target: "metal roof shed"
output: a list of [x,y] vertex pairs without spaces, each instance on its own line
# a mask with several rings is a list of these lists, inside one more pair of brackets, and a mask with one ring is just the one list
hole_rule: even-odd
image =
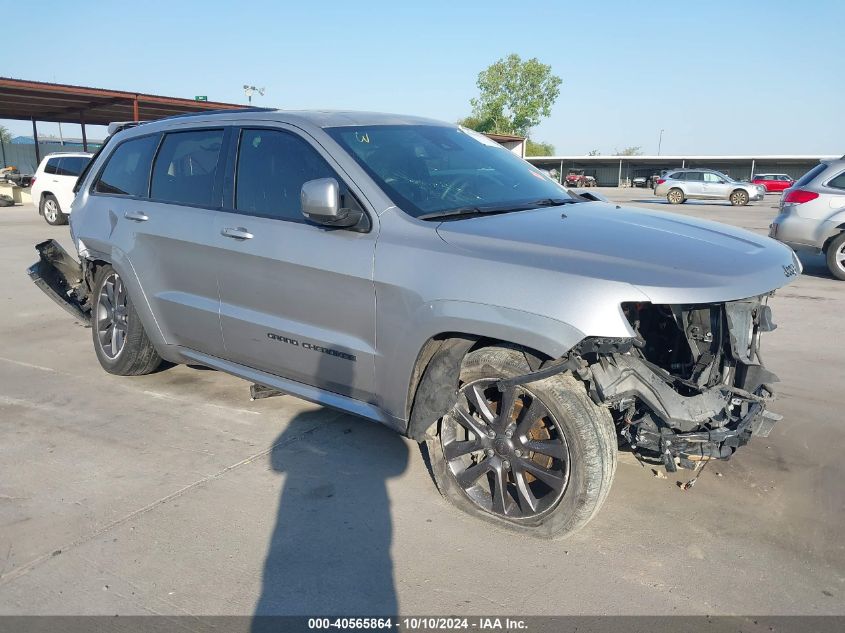
[[112,121],[145,120],[154,120],[176,115],[202,111],[243,108],[243,105],[181,98],[70,85],[32,81],[0,77],[0,119],[28,120],[32,122],[36,153],[38,160],[37,121],[81,124],[83,145],[87,150],[86,124],[107,125]]

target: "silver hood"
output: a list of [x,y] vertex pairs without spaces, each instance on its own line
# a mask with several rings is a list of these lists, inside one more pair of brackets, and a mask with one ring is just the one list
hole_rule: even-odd
[[741,299],[766,293],[790,283],[800,272],[800,265],[789,248],[769,238],[726,225],[673,214],[597,202],[589,202],[445,222],[438,226],[438,233],[446,243],[475,255],[517,265],[538,267],[602,281],[614,281],[632,284],[654,303],[708,303]]

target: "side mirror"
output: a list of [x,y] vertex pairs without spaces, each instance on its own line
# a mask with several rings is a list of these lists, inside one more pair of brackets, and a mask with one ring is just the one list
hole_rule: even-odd
[[302,213],[308,220],[326,226],[341,228],[349,228],[358,226],[364,215],[362,211],[341,207],[340,186],[335,178],[322,178],[305,182],[301,189],[301,205]]

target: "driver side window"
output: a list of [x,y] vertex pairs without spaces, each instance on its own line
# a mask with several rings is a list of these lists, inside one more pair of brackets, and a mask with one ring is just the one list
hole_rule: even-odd
[[179,132],[166,134],[154,163],[150,195],[151,199],[179,204],[184,204],[208,207],[219,206],[219,198],[215,204],[214,198],[215,178],[223,137],[223,129]]
[[708,183],[724,183],[723,179],[717,175],[713,173],[705,172],[704,175],[704,181]]
[[237,159],[235,207],[238,211],[248,214],[299,222],[306,221],[301,212],[300,194],[303,183],[315,179],[333,177],[342,183],[333,170],[314,148],[303,139],[288,132],[265,129],[243,129],[241,135]]

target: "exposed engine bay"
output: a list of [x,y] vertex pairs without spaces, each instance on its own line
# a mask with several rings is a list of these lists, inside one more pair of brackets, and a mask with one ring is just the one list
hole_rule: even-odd
[[727,459],[754,435],[766,436],[781,417],[766,410],[766,404],[773,394],[771,384],[778,381],[777,377],[763,367],[760,352],[760,333],[775,329],[767,303],[768,295],[724,303],[689,305],[655,305],[648,303],[626,303],[621,308],[638,337],[627,339],[585,339],[576,348],[580,366],[575,372],[586,382],[593,400],[610,408],[621,435],[637,453],[660,459],[670,472],[678,467],[695,468],[698,463],[711,459]]

